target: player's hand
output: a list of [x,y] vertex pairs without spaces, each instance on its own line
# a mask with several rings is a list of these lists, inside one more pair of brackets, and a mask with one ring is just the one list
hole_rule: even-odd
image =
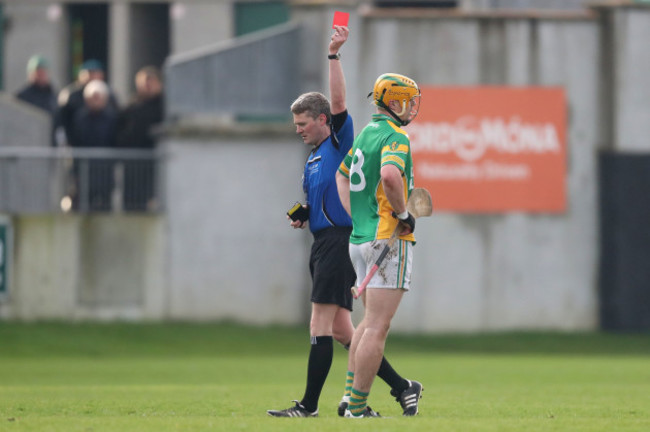
[[349,31],[348,27],[336,25],[334,29],[334,32],[331,37],[331,41],[329,46],[329,50],[330,54],[335,54],[339,52],[340,47],[344,44],[348,37]]
[[400,223],[403,227],[402,231],[398,234],[401,236],[410,234],[414,232],[416,219],[409,211],[406,218],[400,219],[393,210],[392,216],[398,219]]

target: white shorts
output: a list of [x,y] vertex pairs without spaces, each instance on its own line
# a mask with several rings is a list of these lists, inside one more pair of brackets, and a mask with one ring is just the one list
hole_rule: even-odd
[[[367,288],[402,289],[408,291],[410,288],[413,243],[408,241],[397,239],[379,267],[368,283]],[[354,244],[350,243],[349,247],[350,257],[356,273],[357,279],[357,286],[363,281],[367,274],[375,263],[388,241],[388,239],[384,239],[358,244]]]

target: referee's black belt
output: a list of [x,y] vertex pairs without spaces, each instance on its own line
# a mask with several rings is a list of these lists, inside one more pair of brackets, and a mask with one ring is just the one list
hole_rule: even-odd
[[352,231],[352,226],[333,226],[331,227],[327,227],[318,231],[313,233],[314,239],[318,239],[330,236],[341,236],[345,235],[349,237]]

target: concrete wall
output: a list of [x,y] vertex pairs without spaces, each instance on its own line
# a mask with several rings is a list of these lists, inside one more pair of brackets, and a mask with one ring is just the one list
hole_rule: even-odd
[[29,58],[35,54],[42,54],[48,59],[50,66],[50,73],[54,88],[60,88],[68,83],[65,72],[67,57],[67,22],[62,6],[56,3],[41,2],[26,4],[28,2],[4,2],[4,15],[9,24],[5,31],[4,48],[4,91],[14,93],[26,83],[27,77],[26,68]]
[[216,43],[231,38],[234,34],[233,6],[231,1],[183,1],[175,2],[171,5],[172,31],[172,39],[171,44],[172,54],[176,54],[189,51]]
[[[569,163],[568,182],[569,210],[563,215],[532,215],[520,213],[497,215],[479,215],[435,214],[431,220],[419,223],[414,274],[414,290],[407,295],[394,322],[396,330],[490,330],[523,328],[588,329],[597,327],[597,232],[596,155],[598,147],[600,34],[597,21],[585,15],[566,20],[524,17],[510,18],[418,16],[390,17],[370,11],[353,19],[351,43],[343,48],[343,61],[348,83],[348,104],[359,131],[372,111],[364,98],[376,76],[388,70],[396,70],[416,78],[422,85],[535,85],[564,86],[567,92],[570,116],[568,133]],[[295,10],[294,17],[310,23],[307,39],[327,41],[329,8],[306,5]],[[325,57],[313,49],[306,54],[304,76],[313,79],[327,67]],[[327,92],[326,76],[321,73],[320,86],[313,89]],[[174,180],[175,188],[183,188],[181,178]],[[209,213],[209,209],[201,207],[194,214]],[[180,146],[170,137],[169,146]],[[280,190],[281,182],[276,179],[273,184]],[[171,227],[176,218],[170,215]],[[201,158],[209,157],[205,149]],[[233,153],[232,160],[241,158]],[[179,282],[172,278],[172,286]]]
[[580,10],[586,7],[585,0],[545,0],[541,1],[537,0],[458,0],[458,4],[465,10],[530,10],[534,8],[537,10],[543,9],[550,10]]
[[[415,15],[401,19],[391,19],[383,16],[368,17],[360,31],[365,45],[357,64],[347,67],[351,60],[345,60],[346,70],[360,68],[352,88],[370,90],[375,77],[384,72],[397,70],[416,79],[422,85],[543,85],[565,87],[569,106],[567,187],[569,208],[564,215],[536,215],[520,213],[489,215],[434,214],[433,219],[418,225],[418,245],[415,251],[414,290],[405,297],[394,322],[395,328],[421,330],[468,330],[530,328],[583,329],[597,327],[597,231],[596,156],[598,145],[599,30],[594,20],[585,18],[568,20],[516,18],[419,17]],[[371,110],[365,102],[354,107],[367,120]],[[357,131],[366,122],[356,114]],[[423,104],[437,102],[422,100]]]
[[647,72],[650,68],[650,54],[647,42],[650,37],[650,7],[638,8],[614,8],[602,10],[610,26],[606,26],[607,36],[612,41],[611,50],[604,61],[612,66],[612,80],[609,88],[613,106],[611,122],[611,143],[607,143],[615,150],[637,152],[648,152],[650,148],[649,138],[650,134],[650,83]]
[[12,146],[25,147],[38,147],[49,146],[50,141],[51,121],[50,117],[41,110],[10,95],[0,93],[0,147],[8,147]]
[[11,319],[230,319],[256,324],[305,322],[309,313],[309,292],[308,257],[311,236],[307,231],[290,229],[285,212],[297,200],[302,200],[301,175],[308,148],[293,135],[293,127],[287,124],[277,128],[252,126],[242,132],[228,127],[200,132],[194,126],[189,136],[178,130],[160,142],[166,158],[164,189],[169,203],[165,216],[65,215],[12,216],[14,230],[13,277],[8,295],[0,304],[0,318]]
[[303,230],[295,231],[288,226],[285,213],[296,200],[302,200],[301,175],[307,152],[306,147],[292,135],[293,127],[284,124],[279,130],[264,128],[257,130],[242,128],[203,131],[203,135],[176,133],[164,139],[163,146],[167,158],[166,189],[169,204],[167,213],[168,257],[167,280],[169,288],[170,317],[206,319],[225,318],[254,323],[292,323],[304,321],[308,315],[308,267],[309,235]]
[[[389,16],[363,9],[353,17],[351,42],[343,48],[343,63],[348,83],[348,104],[359,131],[372,111],[365,98],[378,74],[391,70],[408,74],[424,85],[535,85],[564,86],[568,100],[568,210],[562,215],[511,213],[496,215],[437,214],[418,224],[412,291],[406,295],[394,322],[394,329],[421,331],[527,329],[593,330],[598,324],[598,219],[596,161],[599,149],[609,146],[647,152],[647,74],[643,74],[648,58],[647,31],[648,7],[599,9],[600,17],[583,15],[569,18],[412,15]],[[293,133],[292,125],[232,127],[213,125],[181,125],[169,130],[161,143],[167,154],[166,215],[137,222],[127,218],[81,220],[62,218],[21,217],[16,220],[15,290],[9,304],[0,304],[1,316],[36,317],[120,316],[201,319],[234,319],[251,323],[304,322],[309,314],[307,261],[310,235],[289,229],[284,214],[288,206],[301,197],[300,178],[306,150]],[[305,17],[314,44],[302,73],[311,90],[327,91],[325,55],[331,6],[312,6],[296,7],[294,18]],[[148,258],[140,270],[134,269],[143,250]],[[146,291],[134,292],[124,288],[131,283]],[[99,267],[109,263],[122,271]],[[58,250],[70,251],[62,258]],[[614,59],[611,71],[607,59]]]
[[59,186],[55,180],[56,170],[47,160],[35,158],[27,158],[23,159],[7,157],[2,154],[3,149],[11,147],[46,147],[50,145],[51,119],[42,110],[6,94],[0,94],[0,209],[20,209],[32,212],[47,211],[52,208],[52,192]]
[[164,218],[148,216],[83,216],[45,215],[12,217],[14,234],[13,275],[7,298],[0,303],[0,318],[29,320],[36,319],[162,319],[168,309],[165,280],[165,238],[163,234]]

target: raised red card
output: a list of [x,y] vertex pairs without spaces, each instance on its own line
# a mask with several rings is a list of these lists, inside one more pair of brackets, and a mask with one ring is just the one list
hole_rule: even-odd
[[332,28],[334,28],[334,26],[348,26],[349,17],[349,13],[339,11],[335,11],[333,21]]

